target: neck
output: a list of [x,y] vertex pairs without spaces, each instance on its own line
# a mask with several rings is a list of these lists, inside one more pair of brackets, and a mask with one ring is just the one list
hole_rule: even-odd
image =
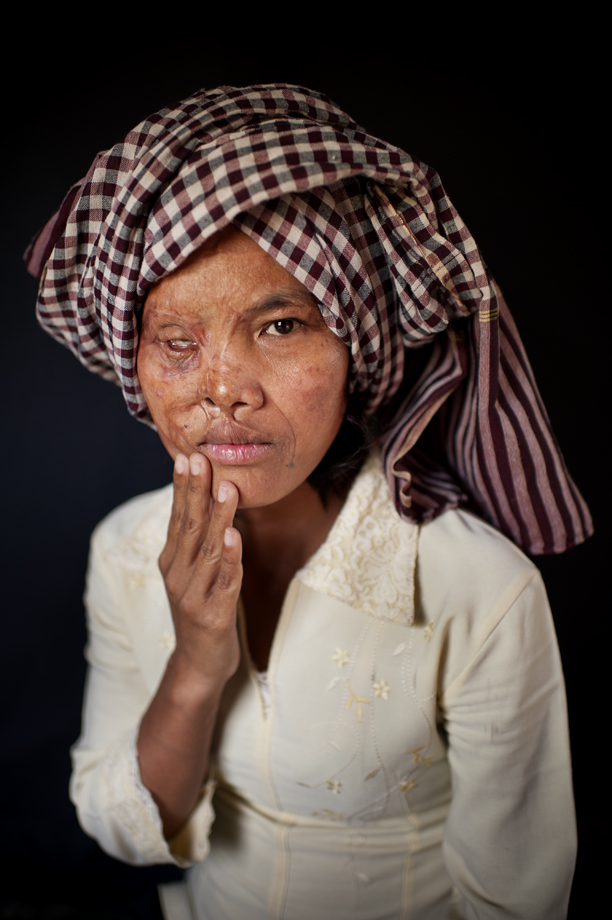
[[324,507],[318,493],[308,482],[304,482],[299,488],[274,505],[240,511],[235,520],[235,525],[241,534],[243,543],[243,571],[242,596],[245,607],[249,650],[253,662],[259,670],[266,670],[271,646],[285,595],[292,579],[325,540],[343,504],[344,498],[333,494]]
[[324,507],[318,492],[306,481],[280,501],[268,506],[240,510],[236,517],[235,525],[242,535],[244,560],[247,565],[266,556],[269,566],[271,557],[284,568],[289,560],[297,563],[293,573],[305,563],[326,538],[344,502],[344,496],[331,495]]

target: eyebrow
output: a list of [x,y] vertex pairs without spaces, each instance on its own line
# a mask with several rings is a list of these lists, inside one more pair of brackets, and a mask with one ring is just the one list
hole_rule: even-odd
[[251,315],[261,313],[281,307],[289,307],[293,305],[300,305],[312,308],[317,308],[314,296],[306,289],[302,290],[291,288],[289,289],[281,289],[257,302],[246,310],[244,315]]
[[[318,311],[316,299],[306,288],[302,290],[294,288],[281,288],[273,293],[268,295],[257,301],[245,310],[243,316],[250,317],[281,308],[289,308],[293,306],[301,306]],[[159,307],[153,306],[149,313],[160,318],[165,317],[173,324],[176,320],[171,303],[165,303]]]

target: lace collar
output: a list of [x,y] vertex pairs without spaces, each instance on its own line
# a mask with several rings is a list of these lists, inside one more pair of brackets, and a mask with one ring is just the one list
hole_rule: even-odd
[[373,451],[354,483],[345,502],[326,540],[295,577],[303,584],[340,600],[372,616],[410,625],[414,622],[414,586],[419,526],[401,520],[392,502],[379,453]]

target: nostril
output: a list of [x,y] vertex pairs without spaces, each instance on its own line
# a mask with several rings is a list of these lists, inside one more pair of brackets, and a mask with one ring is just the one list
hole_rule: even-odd
[[262,402],[261,386],[256,378],[253,379],[238,367],[234,365],[231,370],[227,368],[222,371],[218,367],[209,366],[201,391],[200,403],[206,411],[211,412],[214,408],[218,411],[233,411],[239,407],[247,407],[258,408]]

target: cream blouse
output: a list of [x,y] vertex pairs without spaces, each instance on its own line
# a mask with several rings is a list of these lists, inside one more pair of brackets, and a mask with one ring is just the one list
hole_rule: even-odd
[[211,777],[190,820],[168,845],[155,804],[140,780],[135,744],[139,722],[158,686],[174,643],[173,623],[156,560],[164,544],[171,503],[171,487],[132,500],[112,513],[94,532],[86,596],[89,624],[88,671],[82,736],[74,747],[71,792],[83,828],[110,854],[133,864],[171,862],[190,867],[179,900],[166,899],[167,914],[201,920],[280,918],[288,920],[506,918],[553,920],[565,917],[575,858],[575,830],[564,684],[553,625],[539,572],[508,539],[470,514],[454,510],[419,528],[400,519],[392,503],[378,456],[372,456],[359,475],[327,539],[289,586],[273,642],[267,675],[268,701],[248,655],[242,610],[239,615],[243,653],[239,669],[225,689],[211,755]]

